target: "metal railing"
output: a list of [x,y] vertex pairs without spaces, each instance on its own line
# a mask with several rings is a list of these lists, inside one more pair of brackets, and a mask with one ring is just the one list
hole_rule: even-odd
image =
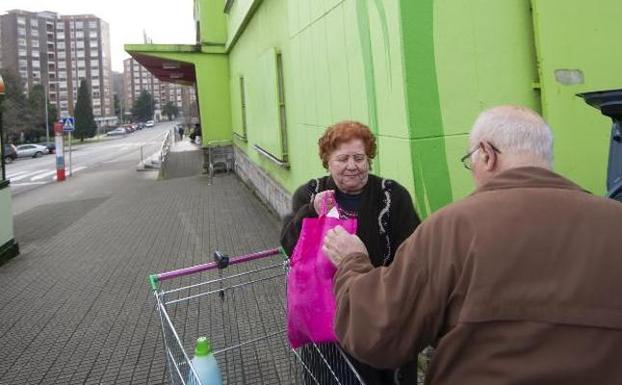
[[138,167],[139,170],[144,169],[158,168],[162,166],[167,157],[174,140],[174,134],[170,131],[166,131],[166,132],[153,141],[141,145],[139,149],[140,157],[140,161]]

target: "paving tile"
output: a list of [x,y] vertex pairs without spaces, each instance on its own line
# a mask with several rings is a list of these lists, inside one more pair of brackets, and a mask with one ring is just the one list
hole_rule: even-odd
[[[166,384],[164,345],[160,320],[147,279],[149,274],[211,261],[212,252],[219,250],[234,256],[278,246],[279,222],[233,174],[217,175],[210,181],[201,173],[202,152],[176,153],[169,160],[168,179],[156,181],[123,174],[117,182],[120,187],[110,196],[79,196],[76,200],[36,208],[15,217],[16,236],[24,253],[0,267],[0,360],[0,384]],[[241,338],[254,337],[283,326],[283,281],[278,279],[261,286],[244,288],[227,294],[223,302],[217,295],[181,303],[171,309],[171,317],[186,349],[190,354],[198,335],[210,335],[220,344],[239,342]],[[266,341],[265,350],[258,346],[222,358],[223,373],[230,375],[229,384],[241,383],[243,378],[260,383],[296,383],[290,376],[277,380],[275,359],[289,360],[282,341]],[[174,288],[220,277],[216,271],[163,282],[162,287]],[[224,275],[251,271],[268,265],[268,261],[259,261],[245,265],[229,267]],[[38,224],[41,212],[58,214],[61,228]]]

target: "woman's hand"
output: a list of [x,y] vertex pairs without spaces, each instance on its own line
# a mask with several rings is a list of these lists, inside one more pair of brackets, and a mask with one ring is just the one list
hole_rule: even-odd
[[[312,204],[317,214],[321,216],[322,205],[325,204],[325,212],[322,214],[325,214],[331,210],[335,205],[335,190],[326,190],[321,192],[320,192],[314,196]],[[325,200],[325,203],[322,202]]]

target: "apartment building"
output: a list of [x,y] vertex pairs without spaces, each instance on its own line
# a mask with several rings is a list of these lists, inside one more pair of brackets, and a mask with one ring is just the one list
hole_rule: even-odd
[[49,68],[54,68],[55,62],[55,42],[54,31],[57,15],[52,12],[30,12],[19,10],[13,10],[4,15],[0,16],[0,58],[1,56],[0,68],[10,69],[19,74],[23,81],[26,89],[30,89],[34,84],[44,84],[48,90],[49,79]]
[[124,71],[123,75],[124,83],[124,105],[130,110],[135,100],[143,90],[148,91],[154,98],[154,120],[161,120],[163,117],[162,109],[166,103],[171,102],[176,105],[182,114],[186,111],[190,111],[193,101],[196,107],[196,97],[193,87],[185,86],[168,82],[161,81],[145,68],[132,58],[124,59]]
[[94,15],[59,15],[53,12],[30,12],[19,10],[13,10],[0,17],[1,32],[0,45],[1,68],[10,69],[19,73],[26,87],[30,88],[35,84],[43,84],[48,92],[50,102],[56,105],[61,117],[72,116],[81,79],[86,79],[90,86],[94,116],[99,125],[110,125],[116,123],[113,105],[113,99],[109,28],[107,23]]

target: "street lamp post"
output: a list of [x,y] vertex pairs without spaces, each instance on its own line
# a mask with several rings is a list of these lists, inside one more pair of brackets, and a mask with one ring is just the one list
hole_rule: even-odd
[[[44,109],[45,113],[44,120],[45,118],[46,136],[46,146],[49,146],[50,142],[49,134],[48,109],[48,99],[47,90],[44,86],[44,97],[45,105]],[[49,89],[49,85],[48,83],[48,87]]]

